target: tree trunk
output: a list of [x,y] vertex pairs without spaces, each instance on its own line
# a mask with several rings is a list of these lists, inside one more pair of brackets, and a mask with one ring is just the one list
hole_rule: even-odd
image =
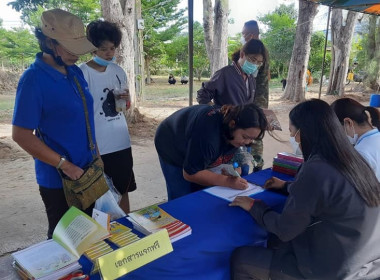
[[365,83],[371,88],[378,91],[379,83],[379,67],[380,45],[380,21],[377,27],[377,16],[374,15],[369,17],[369,28],[368,37],[367,52],[368,56],[366,61],[368,73]]
[[212,4],[211,0],[203,0],[203,23],[205,42],[206,50],[210,63],[213,59],[213,56],[212,58],[213,53],[212,49],[213,43],[213,35],[214,31],[213,22],[213,13]]
[[377,93],[379,92],[380,88],[380,21],[379,21],[377,29],[376,40],[376,46],[375,57],[374,61],[376,62],[376,72],[374,73],[377,73],[376,78],[376,83],[373,88],[374,89],[378,92]]
[[376,40],[376,31],[377,23],[376,25],[377,20],[377,16],[375,15],[371,15],[369,18],[369,23],[368,42],[368,49],[367,47],[368,60],[372,60],[375,56]]
[[308,1],[300,0],[299,5],[298,19],[296,32],[296,36],[289,68],[286,87],[282,98],[297,102],[305,100],[306,74],[310,52],[310,44],[313,24],[313,20],[318,10],[318,5]]
[[203,25],[205,36],[205,42],[207,54],[210,61],[211,75],[212,75],[218,70],[228,64],[228,52],[227,48],[228,36],[228,8],[229,10],[228,0],[215,0],[214,15],[214,22],[213,19],[213,12],[211,0],[203,0]]
[[332,49],[332,58],[330,70],[329,82],[327,90],[327,94],[339,94],[339,96],[343,96],[344,94],[345,83],[349,65],[349,57],[351,49],[351,45],[355,23],[357,17],[357,13],[352,11],[348,12],[346,21],[344,22],[342,13],[342,9],[333,9],[331,19],[331,27]]
[[146,56],[145,59],[145,69],[147,77],[146,78],[146,84],[149,85],[151,84],[151,79],[150,70],[149,65],[150,67],[150,62],[149,57]]
[[131,108],[127,112],[127,116],[129,120],[134,121],[135,115],[136,100],[135,87],[135,76],[134,57],[135,59],[134,49],[135,49],[133,44],[135,35],[135,5],[134,0],[101,0],[102,7],[103,19],[116,23],[122,32],[122,38],[121,43],[117,51],[117,62],[125,71],[127,75],[129,90],[131,97]]
[[[136,35],[134,39],[135,53],[135,64],[136,86],[136,97],[140,102],[144,102],[145,100],[144,88],[145,82],[144,77],[145,79],[144,68],[144,62],[143,39],[143,30],[138,28],[138,24],[135,24],[135,33]],[[141,0],[135,0],[135,9],[136,13],[135,15],[136,21],[142,19],[141,11],[142,7]]]

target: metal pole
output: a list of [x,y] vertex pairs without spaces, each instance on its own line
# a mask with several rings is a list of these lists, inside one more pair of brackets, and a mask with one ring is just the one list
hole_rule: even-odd
[[331,7],[329,7],[328,17],[326,31],[325,44],[324,48],[324,52],[322,66],[321,75],[319,91],[319,99],[321,98],[321,94],[323,79],[324,71],[324,67],[326,54],[327,44],[329,28],[330,19],[331,11]]
[[189,106],[193,106],[193,0],[188,0],[188,20],[189,48],[189,97]]

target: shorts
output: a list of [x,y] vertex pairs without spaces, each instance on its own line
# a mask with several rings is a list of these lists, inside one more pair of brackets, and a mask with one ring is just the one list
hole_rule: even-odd
[[104,171],[112,180],[114,185],[118,191],[122,194],[136,190],[136,185],[135,178],[133,170],[133,163],[132,152],[131,148],[127,148],[116,152],[106,154],[101,156],[104,164]]

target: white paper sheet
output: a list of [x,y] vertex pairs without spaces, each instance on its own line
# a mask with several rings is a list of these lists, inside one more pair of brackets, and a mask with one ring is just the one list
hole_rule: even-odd
[[209,193],[212,195],[219,197],[228,201],[233,201],[236,196],[250,196],[257,193],[262,192],[264,189],[260,186],[249,183],[248,184],[248,188],[244,190],[238,190],[226,187],[217,186],[206,189],[204,191]]

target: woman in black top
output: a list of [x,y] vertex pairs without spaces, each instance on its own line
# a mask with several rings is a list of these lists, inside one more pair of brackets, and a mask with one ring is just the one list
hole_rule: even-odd
[[231,279],[330,279],[367,279],[380,279],[380,184],[370,167],[349,142],[342,126],[330,106],[324,101],[314,99],[299,104],[290,111],[290,136],[295,138],[304,156],[305,161],[293,183],[287,184],[278,180],[271,180],[270,188],[286,188],[289,193],[282,213],[277,213],[263,202],[249,197],[237,197],[230,206],[239,206],[250,213],[255,221],[271,233],[275,234],[284,243],[276,249],[243,246],[234,251],[231,261]]
[[267,122],[262,110],[253,104],[239,106],[223,106],[220,110],[208,105],[198,105],[181,109],[170,116],[161,123],[156,132],[155,143],[167,186],[169,200],[185,195],[200,188],[194,188],[191,183],[203,186],[211,186],[216,185],[229,187],[237,189],[247,189],[247,183],[245,179],[216,174],[206,169],[210,165],[217,161],[221,164],[227,162],[232,158],[233,152],[237,147],[248,145],[254,140],[263,138]]

